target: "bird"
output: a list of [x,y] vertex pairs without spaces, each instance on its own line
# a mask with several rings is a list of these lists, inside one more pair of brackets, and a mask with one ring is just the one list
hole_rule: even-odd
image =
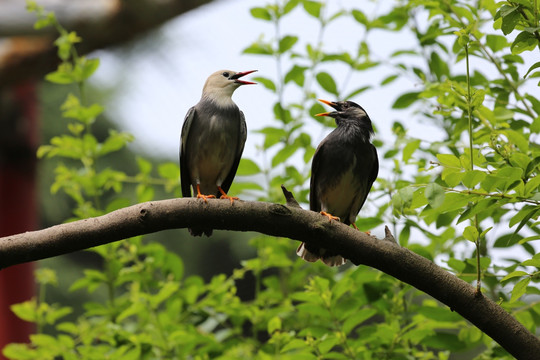
[[[361,106],[351,101],[340,101],[334,102],[318,99],[323,103],[333,107],[335,111],[317,114],[317,116],[328,116],[334,118],[337,126],[318,146],[313,157],[310,184],[310,210],[319,212],[328,217],[330,221],[337,220],[347,225],[351,224],[358,230],[355,224],[355,219],[366,200],[372,186],[378,175],[379,165],[377,152],[375,147],[370,140],[374,133],[371,119]],[[297,255],[309,262],[314,262],[319,259],[328,266],[339,266],[346,263],[346,259],[341,255],[316,245],[302,242],[297,250]]]
[[[179,152],[181,189],[183,197],[191,197],[193,188],[193,195],[207,203],[208,198],[218,198],[230,200],[231,204],[239,198],[226,195],[236,174],[247,136],[247,129],[244,114],[232,100],[232,96],[235,90],[243,85],[248,85],[257,83],[239,79],[258,70],[239,72],[228,70],[219,70],[210,75],[204,85],[200,101],[188,110],[182,127]],[[188,229],[192,236],[212,235],[212,229],[205,228],[200,229]]]

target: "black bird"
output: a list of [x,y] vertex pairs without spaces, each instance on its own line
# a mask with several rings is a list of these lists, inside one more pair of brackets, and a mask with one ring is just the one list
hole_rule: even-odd
[[[336,111],[318,114],[316,116],[329,116],[334,118],[337,126],[319,145],[313,157],[310,187],[310,210],[320,212],[331,220],[338,220],[347,225],[352,224],[356,229],[355,220],[366,199],[374,181],[377,177],[379,166],[376,148],[371,144],[370,139],[374,132],[371,121],[365,110],[356,103],[349,101],[332,102],[324,100],[320,101],[334,108]],[[337,266],[345,264],[346,259],[336,253],[312,244],[302,243],[297,250],[297,255],[310,262],[314,262],[320,259],[328,266]]]
[[[223,199],[229,199],[232,203],[237,198],[228,196],[227,193],[235,176],[244,147],[247,136],[247,129],[244,115],[232,99],[233,92],[242,85],[255,84],[254,82],[244,81],[239,78],[255,71],[236,72],[229,70],[220,70],[209,76],[203,88],[202,96],[199,102],[188,110],[182,129],[180,151],[181,188],[183,197],[192,197],[191,188],[198,198],[202,198],[206,203],[208,198],[219,197]],[[212,233],[212,229],[188,229],[193,236],[200,236],[204,233],[209,237]]]

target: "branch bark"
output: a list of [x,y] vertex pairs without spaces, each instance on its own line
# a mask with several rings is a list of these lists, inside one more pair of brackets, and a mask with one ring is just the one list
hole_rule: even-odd
[[148,202],[121,209],[102,216],[54,226],[49,228],[0,238],[0,268],[68,253],[135,236],[167,229],[193,227],[210,227],[217,229],[239,231],[255,231],[269,235],[284,237],[306,242],[313,242],[335,250],[357,265],[371,266],[415,287],[445,304],[476,326],[518,359],[534,359],[540,352],[540,340],[497,304],[482,295],[477,295],[472,286],[428,260],[396,244],[388,230],[385,239],[378,239],[337,222],[329,222],[327,218],[315,212],[304,210],[298,207],[271,203],[235,201],[232,206],[229,201],[210,199],[208,203],[192,198],[183,198]]

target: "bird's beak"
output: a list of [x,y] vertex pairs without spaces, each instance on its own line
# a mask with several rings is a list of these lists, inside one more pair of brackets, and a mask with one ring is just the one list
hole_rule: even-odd
[[[338,110],[338,104],[333,102],[321,99],[317,99],[321,102],[332,107],[337,110]],[[321,113],[314,115],[317,116],[331,116],[336,112],[323,112],[325,113]]]
[[321,102],[332,107],[337,110],[338,110],[338,104],[334,102],[329,101],[321,99],[317,99]]
[[235,83],[238,83],[242,85],[257,84],[254,82],[247,81],[241,80],[239,80],[239,78],[249,74],[258,71],[256,70],[251,70],[249,71],[239,72],[234,75],[231,76],[230,79],[235,80]]
[[320,113],[314,115],[316,116],[330,116],[330,112],[323,112],[325,113]]

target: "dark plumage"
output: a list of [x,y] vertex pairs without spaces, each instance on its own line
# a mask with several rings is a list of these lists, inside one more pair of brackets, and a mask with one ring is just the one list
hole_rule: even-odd
[[[206,81],[200,101],[187,112],[182,129],[180,151],[181,188],[183,197],[191,197],[193,187],[193,194],[205,201],[209,198],[219,197],[223,199],[228,199],[232,202],[236,199],[227,195],[237,170],[247,136],[247,130],[244,115],[230,97],[239,86],[254,83],[238,79],[252,72],[236,72],[228,70],[220,70],[211,75]],[[188,229],[193,236],[199,236],[204,233],[209,237],[212,233],[212,229]]]
[[[350,101],[332,102],[319,100],[333,107],[336,111],[317,115],[322,116],[330,116],[335,118],[337,126],[319,145],[313,158],[310,188],[310,209],[322,213],[332,219],[337,217],[346,225],[352,224],[356,229],[355,220],[366,199],[374,181],[377,177],[379,168],[377,151],[370,141],[373,131],[371,120],[363,108],[357,104]],[[346,261],[342,256],[312,244],[301,243],[297,251],[298,255],[307,261],[313,262],[320,258],[328,266],[336,266],[343,265]]]

